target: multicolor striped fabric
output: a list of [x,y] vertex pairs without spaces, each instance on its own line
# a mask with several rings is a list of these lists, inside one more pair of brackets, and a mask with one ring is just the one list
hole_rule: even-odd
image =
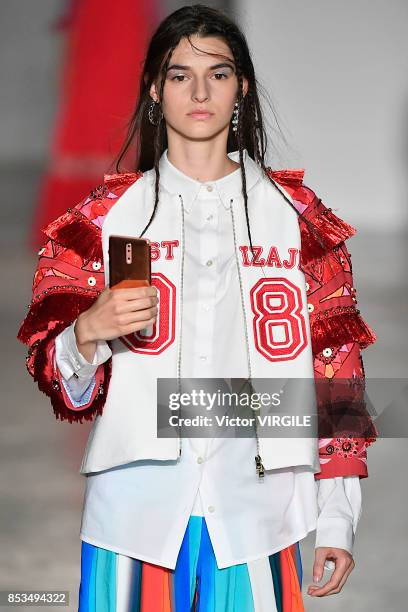
[[218,569],[205,518],[200,516],[190,516],[175,568],[171,569],[125,556],[82,541],[81,560],[81,577],[78,612],[296,612],[304,612],[302,593],[302,563],[298,542],[272,555],[245,563]]

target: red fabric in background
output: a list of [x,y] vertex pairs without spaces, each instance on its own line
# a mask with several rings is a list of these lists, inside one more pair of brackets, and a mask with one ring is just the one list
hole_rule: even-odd
[[30,247],[38,248],[45,241],[41,229],[84,197],[89,190],[102,182],[104,172],[108,171],[122,144],[126,133],[126,127],[137,101],[139,79],[148,41],[153,31],[162,17],[159,11],[158,0],[147,2],[135,0],[71,0],[66,15],[62,16],[54,26],[67,38],[61,70],[59,104],[51,139],[49,164],[42,178],[29,239]]

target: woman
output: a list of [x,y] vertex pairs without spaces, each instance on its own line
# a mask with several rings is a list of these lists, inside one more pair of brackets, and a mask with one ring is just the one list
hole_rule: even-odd
[[[309,595],[323,596],[340,592],[355,564],[351,553],[361,509],[360,478],[367,477],[366,448],[376,437],[370,426],[371,437],[321,438],[284,438],[260,436],[256,425],[250,438],[158,436],[156,383],[158,378],[315,379],[352,378],[359,389],[365,378],[360,351],[376,339],[358,312],[346,240],[356,230],[334,215],[303,182],[303,170],[273,171],[265,166],[266,140],[252,62],[244,35],[224,14],[203,5],[185,6],[166,18],[153,35],[146,56],[137,107],[114,174],[105,176],[104,183],[45,229],[47,240],[40,253],[30,308],[18,337],[29,345],[27,368],[50,398],[57,418],[70,421],[95,420],[80,469],[87,481],[81,528],[82,548],[79,610],[177,610],[303,611],[300,539],[317,529],[313,580],[320,582],[324,568],[335,570],[325,584],[308,586]],[[115,234],[146,237],[151,245],[152,282],[150,287],[115,290],[108,289],[108,238]],[[136,161],[131,172],[120,172],[120,164],[136,144]],[[354,385],[352,395],[340,398],[350,406],[361,399]],[[300,409],[306,402],[305,395],[296,402]],[[332,401],[320,398],[320,408]]]

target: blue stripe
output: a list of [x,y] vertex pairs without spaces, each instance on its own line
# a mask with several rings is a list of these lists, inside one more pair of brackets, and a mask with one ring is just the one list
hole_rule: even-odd
[[203,519],[199,558],[197,568],[197,575],[199,582],[199,594],[197,612],[254,612],[254,606],[250,578],[247,564],[243,563],[219,569],[216,563],[215,555],[205,519]]
[[175,612],[183,612],[190,610],[195,592],[195,580],[191,580],[195,573],[195,567],[201,529],[201,525],[202,517],[192,516],[189,519],[178,556],[175,569],[173,570],[172,591],[172,597],[175,608]]
[[303,573],[301,556],[300,547],[300,543],[296,541],[295,548],[295,555],[296,567],[299,581],[300,589],[302,589],[302,585]]
[[278,612],[282,612],[282,585],[281,578],[280,555],[280,551],[269,556],[269,560],[273,581],[277,611]]
[[117,553],[101,548],[97,548],[97,558],[95,576],[95,599],[97,606],[94,612],[116,612],[116,563]]
[[96,552],[95,547],[86,542],[82,541],[81,552],[81,579],[79,593],[79,603],[78,612],[88,612],[93,609],[89,607],[90,599],[91,581],[92,569],[94,564],[94,560]]
[[81,579],[79,593],[79,603],[78,612],[116,612],[116,563],[117,553],[93,545],[82,540],[81,553]]

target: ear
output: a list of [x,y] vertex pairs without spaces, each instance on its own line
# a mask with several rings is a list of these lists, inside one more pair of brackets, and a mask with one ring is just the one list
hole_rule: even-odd
[[151,85],[149,92],[152,99],[154,99],[157,103],[159,100],[159,98],[157,93],[156,84],[153,82]]
[[243,89],[243,96],[245,97],[247,93],[249,86],[248,81],[244,76],[242,80],[243,81],[242,85]]

